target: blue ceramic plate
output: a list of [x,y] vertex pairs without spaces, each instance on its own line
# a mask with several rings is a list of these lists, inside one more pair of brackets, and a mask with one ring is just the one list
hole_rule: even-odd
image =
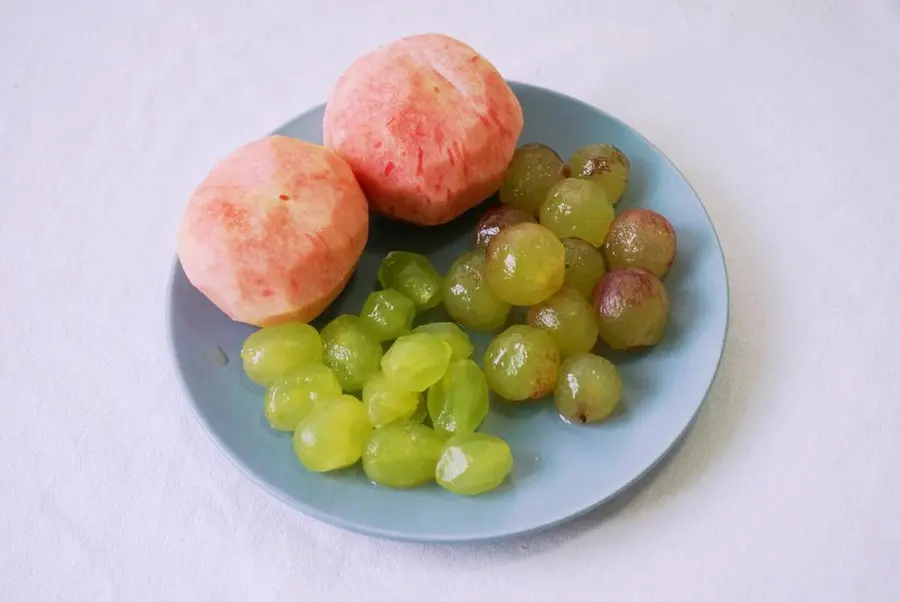
[[[534,86],[511,83],[524,111],[525,126],[519,143],[540,142],[550,145],[564,158],[581,145],[607,141],[619,147],[632,162],[630,184],[618,208],[640,207],[654,209],[669,218],[678,235],[678,256],[665,280],[671,299],[671,319],[662,342],[651,351],[614,357],[624,380],[623,407],[608,423],[592,426],[573,426],[562,421],[549,401],[521,407],[494,405],[481,430],[503,437],[513,450],[516,465],[508,482],[492,493],[472,498],[458,497],[433,486],[399,492],[370,484],[359,469],[324,475],[307,472],[293,455],[290,435],[269,429],[263,416],[262,390],[243,375],[238,351],[252,327],[232,322],[190,285],[177,261],[172,276],[169,304],[169,328],[175,359],[194,409],[215,441],[247,473],[276,496],[310,516],[363,533],[397,539],[442,542],[488,540],[536,531],[575,517],[612,498],[651,469],[678,441],[696,414],[714,378],[723,348],[728,316],[728,289],[724,260],[714,229],[696,193],[669,160],[638,133],[600,110],[569,97]],[[473,246],[473,225],[491,200],[448,225],[426,230],[372,217],[369,242],[353,280],[317,324],[338,313],[358,313],[367,294],[374,288],[378,263],[390,249],[415,250],[426,254],[443,273],[457,255]],[[277,133],[321,143],[322,105],[283,126]],[[476,359],[480,361],[489,336],[472,332]]]

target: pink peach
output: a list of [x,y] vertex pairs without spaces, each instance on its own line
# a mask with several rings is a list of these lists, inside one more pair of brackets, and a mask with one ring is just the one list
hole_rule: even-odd
[[342,290],[353,272],[368,237],[368,204],[347,163],[332,151],[321,146],[283,136],[271,136],[243,146],[216,165],[189,199],[182,219],[178,242],[178,255],[189,281],[232,319],[261,327],[292,320],[308,321],[319,315]]
[[444,35],[428,34],[399,39],[356,60],[340,78],[329,97],[324,116],[324,144],[339,153],[350,165],[367,196],[372,210],[398,219],[422,225],[446,223],[485,199],[498,190],[504,172],[512,157],[524,122],[517,98],[494,66],[468,45]]

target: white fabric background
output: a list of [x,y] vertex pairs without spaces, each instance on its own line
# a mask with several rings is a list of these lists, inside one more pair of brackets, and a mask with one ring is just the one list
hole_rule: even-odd
[[[0,579],[0,600],[339,600],[900,601],[900,307],[900,4],[895,0],[688,0],[444,1],[58,0],[0,0]],[[731,330],[722,369],[696,426],[671,460],[639,490],[601,511],[539,536],[492,545],[448,547],[393,543],[351,534],[306,518],[259,490],[219,452],[190,412],[165,344],[164,308],[177,224],[184,200],[217,158],[322,101],[343,68],[358,55],[398,36],[427,31],[443,31],[473,44],[511,78],[555,88],[607,109],[649,137],[681,167],[706,204],[725,248],[733,294]]]

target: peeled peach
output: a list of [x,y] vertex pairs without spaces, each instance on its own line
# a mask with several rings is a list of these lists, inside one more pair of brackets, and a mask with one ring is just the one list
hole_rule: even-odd
[[374,211],[414,224],[435,225],[450,221],[497,191],[516,146],[524,122],[520,103],[495,67],[468,45],[444,35],[428,34],[402,38],[356,60],[339,79],[326,105],[323,127],[325,145],[339,153],[351,166]]
[[308,321],[319,315],[343,289],[357,264],[368,236],[368,211],[366,199],[346,162],[328,148],[287,137],[270,136],[242,147],[216,165],[189,199],[182,219],[178,242],[178,255],[189,281],[232,319],[260,327],[292,320]]

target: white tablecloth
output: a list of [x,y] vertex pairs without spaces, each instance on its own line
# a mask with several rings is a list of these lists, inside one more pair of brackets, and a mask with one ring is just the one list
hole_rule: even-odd
[[[84,0],[3,0],[0,11],[0,600],[333,600],[898,601],[900,597],[900,131],[900,4],[895,0],[739,0],[393,1]],[[394,37],[437,30],[461,38],[485,54],[507,77],[559,89],[610,111],[646,135],[674,160],[699,191],[721,236],[732,280],[732,324],[722,369],[697,424],[678,451],[651,480],[626,498],[575,522],[531,538],[479,546],[437,546],[393,543],[352,534],[305,517],[261,491],[217,450],[189,409],[166,346],[164,305],[182,203],[215,160],[323,100],[339,73],[357,56]]]

